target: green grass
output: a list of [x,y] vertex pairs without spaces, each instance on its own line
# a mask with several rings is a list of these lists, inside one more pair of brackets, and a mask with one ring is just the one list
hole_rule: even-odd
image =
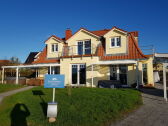
[[12,90],[20,88],[24,87],[23,86],[23,85],[9,84],[0,84],[0,93]]
[[[37,87],[30,90],[13,95],[5,99],[0,106],[0,126],[10,126],[12,121],[15,125],[13,126],[26,126],[26,124],[29,126],[108,126],[113,121],[122,117],[122,115],[133,110],[138,106],[142,104],[141,95],[138,91],[130,89],[110,89],[88,88],[71,88],[71,95],[68,95],[68,89],[56,89],[56,100],[58,103],[58,111],[57,122],[49,124],[46,116],[47,102],[52,101],[52,89],[45,89],[42,87]],[[26,113],[22,111],[26,108]],[[45,94],[40,96],[37,94]]]

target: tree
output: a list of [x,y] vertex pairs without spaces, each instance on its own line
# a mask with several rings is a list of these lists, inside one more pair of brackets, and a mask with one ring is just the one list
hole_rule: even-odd
[[21,64],[21,63],[18,57],[14,57],[14,56],[10,58],[10,62],[12,65],[16,65]]

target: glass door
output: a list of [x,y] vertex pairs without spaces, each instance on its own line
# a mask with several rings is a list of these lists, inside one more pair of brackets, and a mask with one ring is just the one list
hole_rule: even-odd
[[119,73],[120,81],[123,85],[127,85],[127,70],[128,72],[127,67],[126,65],[120,65],[119,68]]
[[72,84],[77,84],[79,82],[77,81],[78,75],[78,66],[76,65],[72,65]]
[[75,85],[82,85],[86,84],[86,65],[84,64],[73,64],[72,67],[72,84]]
[[111,66],[110,67],[110,80],[117,80],[117,72],[116,67],[117,66],[113,65]]

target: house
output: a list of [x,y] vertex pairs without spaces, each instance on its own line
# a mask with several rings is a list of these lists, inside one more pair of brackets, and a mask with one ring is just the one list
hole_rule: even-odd
[[150,84],[154,85],[153,78],[153,57],[146,55],[144,55],[138,45],[138,31],[130,32],[126,31],[116,27],[112,27],[114,28],[94,31],[90,31],[84,28],[80,29],[72,35],[72,30],[68,29],[65,32],[65,38],[60,38],[54,35],[48,38],[45,42],[45,46],[42,52],[37,53],[34,60],[30,63],[19,67],[12,67],[18,69],[24,67],[32,67],[37,69],[37,78],[43,79],[45,74],[65,74],[65,85],[78,86],[96,87],[99,80],[118,80],[124,84],[130,85],[135,83],[144,84]]

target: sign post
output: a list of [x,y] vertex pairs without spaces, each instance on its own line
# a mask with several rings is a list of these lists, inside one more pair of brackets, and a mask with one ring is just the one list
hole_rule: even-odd
[[57,111],[57,102],[55,102],[55,88],[64,88],[64,77],[65,79],[64,75],[56,74],[58,75],[45,75],[44,86],[44,88],[53,88],[53,95],[52,102],[49,102],[48,104],[47,113],[47,117],[49,117],[49,122],[54,122],[56,121]]

